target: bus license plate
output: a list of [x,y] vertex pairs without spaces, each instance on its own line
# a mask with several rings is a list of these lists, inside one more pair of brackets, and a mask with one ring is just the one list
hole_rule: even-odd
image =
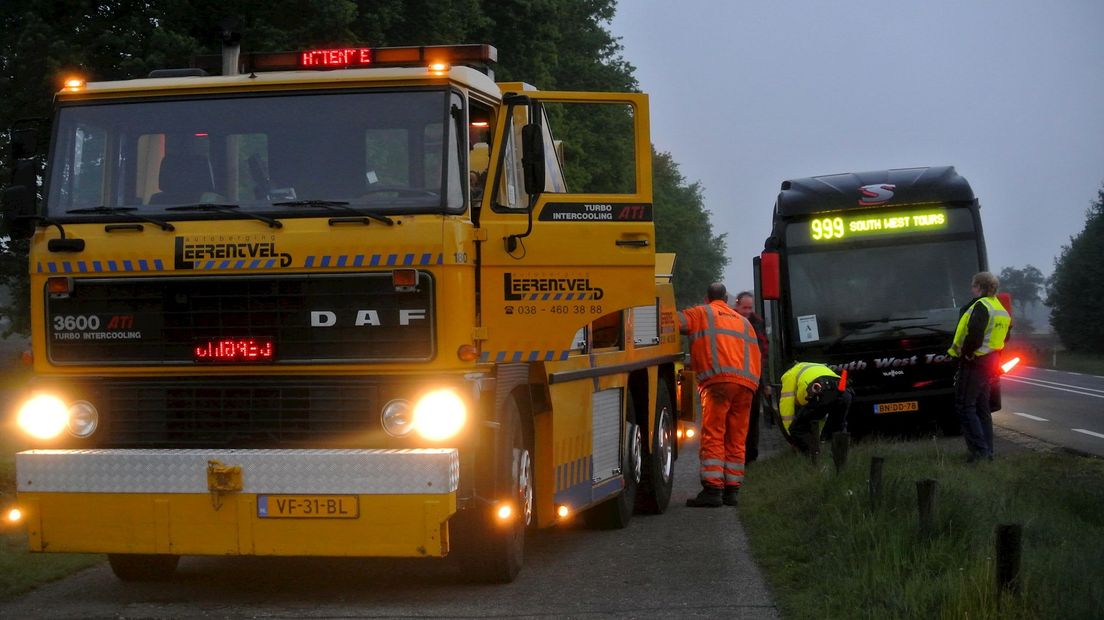
[[918,401],[903,401],[905,402],[883,403],[874,405],[874,410],[876,414],[896,413],[899,412],[918,411]]
[[259,495],[257,499],[258,518],[313,518],[354,519],[358,517],[359,511],[358,497],[354,495]]

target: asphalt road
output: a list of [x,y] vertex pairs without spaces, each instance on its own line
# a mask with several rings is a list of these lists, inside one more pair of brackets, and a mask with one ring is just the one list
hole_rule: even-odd
[[1002,378],[1002,410],[994,413],[995,424],[1045,441],[1076,452],[1097,456],[1104,456],[1104,377],[1026,367]]
[[[163,584],[119,583],[104,564],[0,605],[0,618],[135,618],[168,617],[350,618],[413,617],[461,618],[480,617],[543,618],[695,618],[768,619],[779,617],[761,571],[750,558],[745,532],[737,517],[739,508],[693,509],[684,507],[684,500],[699,491],[695,443],[687,445],[676,467],[676,484],[670,509],[662,516],[635,516],[627,529],[612,531],[590,531],[580,524],[541,531],[529,540],[524,568],[515,582],[505,585],[465,584],[456,567],[444,561],[258,558],[184,558],[175,581]],[[781,448],[772,435],[763,440],[764,455]]]

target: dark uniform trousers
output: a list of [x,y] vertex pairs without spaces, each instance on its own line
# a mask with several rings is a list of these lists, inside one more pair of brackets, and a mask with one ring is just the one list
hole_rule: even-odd
[[955,383],[955,404],[959,417],[965,441],[973,457],[993,457],[993,431],[990,401],[992,380],[997,374],[999,359],[998,355],[991,353],[969,360],[961,359]]

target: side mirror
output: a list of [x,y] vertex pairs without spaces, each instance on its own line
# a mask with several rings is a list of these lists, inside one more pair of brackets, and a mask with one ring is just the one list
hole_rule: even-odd
[[8,231],[14,239],[25,239],[33,236],[36,227],[34,217],[34,205],[30,189],[21,185],[12,185],[4,190],[1,198],[3,209],[3,214],[6,221]]
[[545,156],[542,129],[539,124],[531,123],[525,125],[522,129],[522,162],[524,177],[524,188],[526,193],[533,197],[541,193],[545,186]]
[[38,131],[33,128],[13,128],[11,132],[11,140],[10,144],[11,156],[12,161],[16,161],[34,157],[37,151],[37,143]]

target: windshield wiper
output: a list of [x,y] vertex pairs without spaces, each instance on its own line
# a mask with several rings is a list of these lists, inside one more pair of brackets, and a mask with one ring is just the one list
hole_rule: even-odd
[[244,215],[251,218],[264,222],[273,228],[282,228],[283,224],[277,220],[264,216],[246,211],[239,211],[240,206],[235,204],[209,203],[197,203],[199,204],[165,207],[164,211],[202,211],[227,213]]
[[175,227],[170,223],[133,212],[139,210],[135,207],[116,207],[98,206],[96,207],[72,209],[65,212],[68,214],[119,214],[126,215],[132,218],[156,225],[165,231],[174,231]]
[[[921,320],[927,317],[885,317],[878,319],[847,322],[840,322],[843,333],[826,346],[829,351],[848,338],[860,333],[871,335],[901,331],[907,329],[923,329],[940,335],[949,336],[951,332],[936,327],[939,323],[900,325],[892,324],[900,321]],[[879,324],[885,324],[884,326],[872,331],[864,331],[868,328]]]
[[330,211],[348,213],[364,217],[370,218],[390,226],[394,226],[394,220],[388,216],[358,209],[351,207],[347,201],[315,200],[297,200],[291,201],[272,202],[272,205],[282,207],[296,207],[319,208],[325,209]]

